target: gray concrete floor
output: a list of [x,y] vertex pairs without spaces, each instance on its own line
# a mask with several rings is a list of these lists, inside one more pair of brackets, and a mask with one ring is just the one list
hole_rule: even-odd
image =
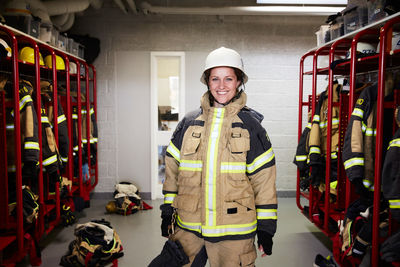
[[[278,198],[278,228],[274,240],[273,252],[271,256],[261,258],[260,254],[256,261],[256,266],[275,266],[292,267],[312,266],[316,255],[319,253],[326,256],[331,254],[331,241],[300,213],[294,198]],[[153,210],[146,210],[127,216],[105,214],[105,206],[109,199],[93,199],[91,202],[91,207],[80,213],[78,217],[78,223],[84,223],[94,219],[99,219],[103,218],[109,221],[121,238],[125,255],[119,259],[119,266],[140,267],[146,267],[160,252],[166,239],[160,236],[160,215],[159,206],[162,200],[146,201],[149,205],[153,206]],[[69,244],[74,238],[73,234],[74,226],[64,228],[59,228],[55,230],[41,242],[42,252],[42,266],[58,266],[61,256],[65,254]],[[17,266],[29,266],[28,261],[24,261]]]

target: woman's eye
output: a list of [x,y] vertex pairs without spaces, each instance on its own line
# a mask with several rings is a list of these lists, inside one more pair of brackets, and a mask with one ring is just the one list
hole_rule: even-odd
[[230,78],[226,78],[227,81],[232,81],[234,79]]
[[212,78],[212,81],[218,81],[218,78]]

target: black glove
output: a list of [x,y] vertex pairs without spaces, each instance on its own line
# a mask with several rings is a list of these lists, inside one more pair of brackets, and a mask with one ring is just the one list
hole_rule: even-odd
[[74,215],[69,206],[63,205],[61,210],[61,214],[62,224],[66,227],[75,223],[76,219],[75,215]]
[[400,231],[398,231],[398,232],[394,234],[387,239],[382,243],[381,248],[382,259],[383,259],[388,262],[399,261],[400,261]]
[[169,204],[162,204],[160,207],[161,212],[162,210],[161,216],[162,220],[161,227],[161,232],[163,237],[167,237],[169,236],[169,232],[168,231],[171,225],[172,218],[173,214],[173,207]]
[[266,232],[261,230],[257,230],[257,239],[258,246],[262,245],[263,250],[266,255],[271,255],[272,253],[272,248],[273,244],[272,235]]

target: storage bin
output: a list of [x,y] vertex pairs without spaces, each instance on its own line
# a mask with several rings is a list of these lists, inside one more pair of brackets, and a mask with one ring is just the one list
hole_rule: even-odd
[[41,25],[39,32],[39,39],[44,42],[48,44],[52,43],[51,42],[52,34],[52,27],[44,25]]
[[367,1],[368,15],[368,23],[373,23],[371,22],[377,21],[389,15],[384,11],[384,8],[386,4],[386,0],[369,0]]
[[25,33],[32,36],[33,37],[38,38],[39,36],[40,22],[29,15],[29,16],[16,15],[14,16],[4,16],[7,25],[8,25]]
[[330,24],[330,34],[331,40],[333,40],[340,37],[344,35],[344,28],[343,17],[341,16],[337,16]]
[[59,34],[57,42],[57,47],[64,51],[68,50],[67,49],[67,45],[68,39],[65,35]]
[[329,25],[321,25],[319,30],[316,32],[315,32],[317,39],[317,46],[321,46],[322,45],[325,43],[330,41],[330,34]]
[[366,6],[355,6],[355,7],[348,9],[344,10],[343,14],[344,24],[344,34],[346,34],[356,30],[368,24],[368,10]]
[[59,34],[58,30],[57,30],[54,28],[51,29],[51,34],[50,45],[55,46],[53,47],[57,47],[58,43],[58,38]]
[[84,59],[84,46],[78,43],[78,57],[82,59]]

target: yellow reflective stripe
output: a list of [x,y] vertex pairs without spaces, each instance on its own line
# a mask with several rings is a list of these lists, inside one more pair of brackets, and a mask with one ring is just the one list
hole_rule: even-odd
[[179,163],[180,161],[180,152],[172,142],[172,140],[169,144],[169,145],[166,151],[170,153]]
[[16,165],[11,165],[10,166],[9,165],[7,169],[8,171],[9,172],[16,172]]
[[39,143],[37,142],[25,142],[24,145],[24,149],[33,149],[40,150],[39,145]]
[[[321,122],[319,125],[320,128],[322,129],[327,127],[328,121],[324,121],[326,122]],[[339,124],[339,120],[335,118],[333,119],[332,120],[332,125],[337,125]]]
[[64,157],[60,156],[61,160],[64,162],[68,162],[68,157]]
[[19,107],[20,111],[23,109],[26,104],[26,103],[31,102],[33,101],[30,95],[27,95],[23,97],[19,102]]
[[87,113],[85,109],[81,109],[81,114],[86,114]]
[[179,170],[194,171],[201,171],[202,169],[202,161],[186,160],[182,160],[180,161]]
[[76,114],[72,114],[72,118],[74,119],[78,119],[78,115]]
[[246,163],[244,162],[222,162],[221,165],[221,173],[245,173],[246,171]]
[[92,107],[90,110],[90,115],[94,114],[94,109]]
[[394,200],[389,200],[389,207],[392,209],[400,209],[400,199],[392,199]]
[[205,221],[207,226],[211,226],[216,225],[216,189],[215,187],[216,183],[218,148],[220,138],[220,134],[223,122],[225,110],[224,108],[215,108],[211,125],[210,130],[209,142],[208,146],[206,168],[205,191],[205,201],[206,219]]
[[173,194],[167,193],[169,194],[165,194],[164,197],[164,203],[167,204],[172,204],[177,194]]
[[257,215],[257,219],[277,219],[277,209],[256,209]]
[[307,128],[311,129],[312,124],[310,123],[308,123],[306,127]]
[[186,229],[200,233],[202,228],[201,223],[195,223],[183,222],[180,217],[178,213],[177,216],[177,224],[182,228]]
[[86,144],[87,143],[87,139],[81,139],[82,143]]
[[357,165],[358,166],[364,166],[364,158],[352,158],[344,162],[344,166],[346,170],[347,169]]
[[98,142],[98,138],[94,137],[96,138],[90,139],[93,140],[94,143],[97,143]]
[[47,166],[57,161],[57,155],[54,155],[44,160],[43,160],[42,164],[43,162],[43,166]]
[[295,157],[296,159],[296,161],[306,161],[307,159],[307,155],[299,155]]
[[78,145],[73,147],[73,151],[78,151],[79,149]]
[[374,186],[372,182],[371,184],[371,181],[367,179],[363,179],[363,183],[364,187],[365,187],[371,191],[375,190],[374,189]]
[[330,188],[336,189],[337,187],[337,181],[332,182],[330,184]]
[[90,138],[90,144],[93,144],[97,142],[93,139],[95,138]]
[[353,113],[352,111],[352,115],[360,117],[362,120],[363,118],[364,112],[363,110],[358,108],[354,108]]
[[7,124],[6,126],[6,130],[14,130],[14,124]]
[[321,151],[319,147],[310,147],[309,155],[310,154],[314,154],[312,153],[321,154]]
[[247,165],[247,171],[248,173],[252,173],[254,172],[261,167],[266,164],[273,160],[275,156],[273,151],[271,147],[270,149],[265,152],[256,158],[252,163]]
[[390,141],[388,148],[389,149],[391,147],[400,147],[400,138],[396,139],[392,139],[394,140]]
[[47,116],[42,116],[41,118],[41,122],[44,123],[49,123],[49,120]]
[[106,251],[107,250],[101,250],[105,253],[109,253],[113,250],[114,250],[116,245],[116,241],[114,237],[113,240],[113,245],[111,249]]
[[320,116],[318,115],[314,115],[313,120],[313,124],[314,122],[319,123],[320,121]]
[[59,124],[66,120],[66,118],[64,114],[62,115],[57,118],[57,123]]
[[331,159],[337,159],[337,152],[332,152],[331,155]]
[[247,224],[222,225],[216,226],[201,226],[201,228],[202,236],[211,237],[217,237],[231,235],[242,235],[251,233],[257,230],[257,222],[256,220],[252,222]]

